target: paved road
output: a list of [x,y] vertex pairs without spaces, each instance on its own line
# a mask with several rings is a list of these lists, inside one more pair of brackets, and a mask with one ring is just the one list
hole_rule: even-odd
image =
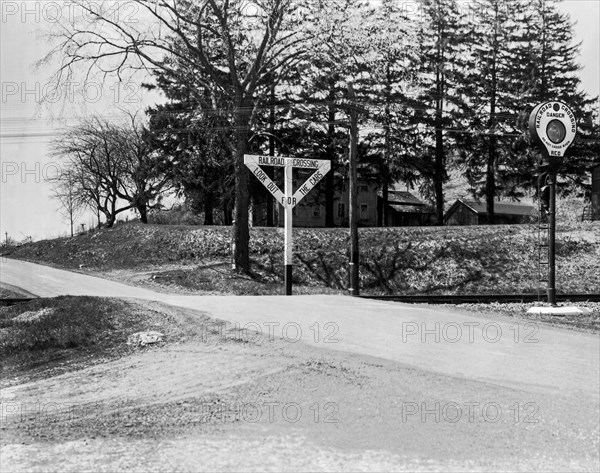
[[163,294],[103,279],[5,258],[0,264],[0,281],[22,288],[39,296],[80,295],[135,298],[203,311],[214,317],[260,330],[263,337],[283,336],[292,341],[297,339],[326,348],[385,358],[432,372],[486,382],[539,394],[551,394],[582,399],[583,395],[589,402],[580,404],[580,408],[589,408],[592,415],[598,407],[600,392],[600,345],[598,336],[530,325],[525,321],[513,322],[507,319],[486,319],[456,312],[392,303],[357,299],[341,296],[300,296],[289,298],[270,296],[247,297],[229,296],[187,296]]

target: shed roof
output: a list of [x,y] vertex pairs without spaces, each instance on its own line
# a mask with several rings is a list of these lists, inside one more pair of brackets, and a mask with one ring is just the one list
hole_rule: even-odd
[[[535,213],[535,208],[532,206],[520,204],[508,203],[495,202],[494,207],[494,212],[498,215],[510,215],[529,216]],[[451,207],[453,207],[460,202],[471,209],[478,214],[483,215],[487,214],[486,204],[474,201],[458,199],[456,203]]]

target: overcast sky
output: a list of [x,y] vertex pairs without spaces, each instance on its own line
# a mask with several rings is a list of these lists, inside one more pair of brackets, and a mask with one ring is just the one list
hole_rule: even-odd
[[[47,181],[58,169],[57,161],[48,155],[48,144],[52,137],[52,129],[62,123],[55,120],[62,118],[72,125],[80,117],[93,113],[108,115],[118,113],[117,106],[131,110],[143,109],[145,105],[155,103],[158,97],[141,89],[136,82],[122,83],[112,82],[100,87],[100,80],[85,87],[78,85],[72,85],[72,97],[41,106],[36,103],[48,89],[48,70],[38,69],[33,65],[44,56],[48,49],[48,42],[37,38],[39,31],[52,27],[54,14],[50,5],[57,2],[18,1],[0,0],[2,11],[0,22],[0,78],[2,85],[2,97],[0,123],[0,163],[2,171],[0,197],[0,237],[4,240],[6,231],[11,238],[22,241],[27,235],[36,239],[66,234],[69,225],[57,215],[57,204],[49,198],[50,187]],[[577,40],[582,41],[581,58],[583,87],[592,96],[600,96],[600,0],[565,0],[560,7],[576,22],[575,31]],[[81,217],[78,222],[89,226],[92,217]]]

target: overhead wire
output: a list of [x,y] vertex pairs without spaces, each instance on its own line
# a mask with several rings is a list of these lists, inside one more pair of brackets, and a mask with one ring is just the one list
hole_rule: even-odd
[[[59,127],[64,128],[74,127],[67,122],[78,121],[94,118],[110,122],[122,122],[125,118],[121,115],[99,115],[95,114],[89,117],[67,116],[44,118],[15,117],[1,118],[0,123],[0,129],[6,132],[0,132],[0,139],[4,140],[49,137],[55,136],[61,132]],[[347,101],[314,100],[310,101],[270,104],[249,108],[240,109],[223,107],[217,108],[184,108],[176,110],[170,110],[152,111],[146,114],[151,118],[158,116],[166,119],[183,117],[188,118],[190,113],[197,113],[203,117],[218,116],[230,116],[235,113],[250,112],[260,113],[270,111],[274,108],[278,112],[297,110],[310,112],[306,108],[313,107],[328,107],[335,106],[338,111],[342,111],[349,105]],[[443,127],[435,129],[430,128],[431,132],[441,130],[449,133],[462,134],[513,137],[519,137],[520,133],[498,133],[456,128]],[[413,103],[398,101],[391,105],[391,112],[396,113],[407,110],[425,112],[436,111],[435,107],[423,105],[418,107]],[[231,126],[213,126],[201,128],[161,128],[153,130],[159,132],[186,133],[205,130],[224,131],[236,129]],[[49,127],[55,123],[60,126],[51,132],[43,131],[6,133],[7,128],[19,129],[31,125]],[[381,102],[361,100],[353,104],[373,114],[380,111]],[[455,109],[445,109],[440,112],[457,120],[463,120],[476,116],[475,112],[467,114],[461,113]],[[494,117],[504,123],[518,119],[520,115],[512,113],[496,113]],[[334,124],[344,126],[340,119],[333,122],[326,120],[321,121],[307,120],[320,125]],[[578,141],[591,142],[599,142],[599,139],[578,137]],[[158,105],[168,107],[168,103]]]

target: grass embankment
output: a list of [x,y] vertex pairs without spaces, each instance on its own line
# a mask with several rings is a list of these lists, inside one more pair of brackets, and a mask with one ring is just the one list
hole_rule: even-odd
[[571,304],[567,302],[559,305],[567,306],[572,305],[581,309],[588,308],[592,313],[563,316],[559,316],[534,314],[529,314],[528,311],[531,307],[550,306],[544,302],[528,303],[505,303],[477,304],[446,305],[445,310],[457,310],[462,312],[467,311],[484,317],[495,318],[499,316],[504,318],[507,317],[517,319],[526,320],[536,325],[540,323],[571,330],[593,333],[600,333],[600,302],[579,302]]
[[[251,228],[251,245],[252,277],[246,278],[233,274],[230,267],[230,229],[219,227],[197,227],[144,225],[133,223],[76,237],[43,241],[25,245],[15,249],[11,257],[44,263],[66,268],[95,272],[128,271],[144,275],[138,282],[164,286],[201,293],[258,294],[279,294],[283,279],[283,233],[281,229]],[[360,230],[361,263],[360,268],[361,286],[364,294],[535,293],[538,289],[537,228],[533,225],[512,226],[377,228]],[[348,274],[349,242],[348,229],[295,229],[294,279],[296,292],[303,293],[341,291],[347,288]],[[600,293],[600,222],[562,225],[557,232],[557,288],[562,293]]]
[[0,299],[20,299],[29,298],[33,296],[25,291],[24,291],[19,288],[17,288],[4,284],[0,282]]
[[142,331],[158,331],[166,335],[168,341],[194,336],[194,328],[171,315],[132,302],[89,297],[59,297],[51,299],[36,299],[30,302],[0,309],[0,371],[2,380],[23,376],[27,377],[36,376],[51,369],[54,374],[99,361],[121,356],[134,349],[127,345],[128,335]]

